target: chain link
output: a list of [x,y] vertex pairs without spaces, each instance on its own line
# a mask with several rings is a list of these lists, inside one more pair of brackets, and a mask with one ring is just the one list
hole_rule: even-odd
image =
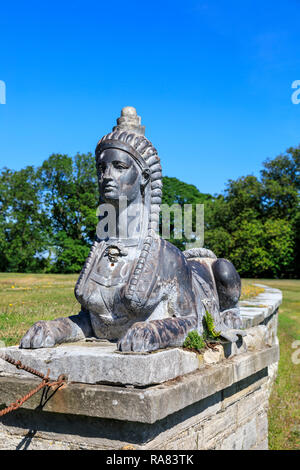
[[1,417],[19,408],[29,399],[35,394],[41,390],[46,387],[56,387],[55,391],[63,385],[67,380],[65,375],[60,375],[56,381],[50,382],[49,376],[50,372],[49,368],[46,375],[32,368],[25,365],[20,361],[17,361],[6,354],[2,354],[0,351],[0,358],[9,363],[13,365],[18,369],[26,370],[25,371],[41,378],[42,382],[36,387],[21,398],[12,403],[4,409],[0,411],[0,417]]

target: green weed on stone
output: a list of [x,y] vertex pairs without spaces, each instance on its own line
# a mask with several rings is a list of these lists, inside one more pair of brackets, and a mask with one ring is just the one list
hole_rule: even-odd
[[215,330],[215,327],[212,315],[207,311],[206,311],[204,316],[206,324],[207,331],[207,335],[208,337],[217,338],[219,337],[221,332]]
[[195,349],[199,351],[205,347],[205,343],[203,339],[196,330],[194,330],[189,332],[183,344],[183,347],[186,348],[191,349]]

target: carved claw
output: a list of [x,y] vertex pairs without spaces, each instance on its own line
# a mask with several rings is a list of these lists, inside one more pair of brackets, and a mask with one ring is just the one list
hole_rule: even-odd
[[56,340],[54,331],[50,327],[49,322],[45,321],[38,321],[31,327],[23,337],[20,343],[20,348],[29,349],[52,347],[56,344]]
[[229,330],[225,330],[221,331],[220,336],[226,339],[231,342],[236,342],[239,340],[239,336],[241,337],[246,335],[246,333],[244,330],[234,329],[227,329]]
[[160,342],[157,333],[150,323],[143,322],[136,323],[130,328],[119,342],[118,345],[118,350],[125,352],[147,352],[155,350],[160,348]]
[[231,328],[237,329],[241,328],[242,324],[242,321],[240,315],[240,311],[238,307],[234,307],[226,310],[223,310],[220,314],[221,318],[225,325]]

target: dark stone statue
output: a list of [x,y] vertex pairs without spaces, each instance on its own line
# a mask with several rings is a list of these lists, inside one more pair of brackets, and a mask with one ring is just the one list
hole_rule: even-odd
[[[233,265],[227,259],[218,259],[209,249],[195,248],[182,252],[157,234],[162,193],[162,170],[157,152],[149,140],[144,137],[144,130],[134,108],[128,107],[122,110],[122,114],[112,132],[102,138],[96,147],[96,162],[101,203],[114,207],[116,224],[114,232],[102,237],[98,234],[76,284],[75,295],[81,306],[81,311],[78,315],[49,321],[40,321],[34,324],[21,340],[20,348],[34,348],[49,347],[66,342],[77,341],[89,336],[117,341],[119,350],[141,352],[182,345],[189,331],[196,329],[202,335],[204,327],[204,316],[207,310],[214,319],[215,329],[221,332],[221,336],[230,341],[235,341],[242,335],[238,304],[241,286],[240,278]],[[124,212],[120,206],[121,198],[126,199],[130,223],[123,225]]]

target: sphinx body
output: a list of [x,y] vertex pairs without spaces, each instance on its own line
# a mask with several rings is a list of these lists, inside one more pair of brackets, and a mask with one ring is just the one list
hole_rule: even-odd
[[[76,341],[88,336],[118,341],[119,350],[141,352],[182,345],[189,331],[194,330],[203,333],[205,311],[213,316],[215,327],[225,339],[236,341],[241,334],[238,304],[241,284],[239,276],[234,267],[228,260],[216,258],[211,251],[203,249],[194,249],[182,252],[173,245],[157,235],[162,188],[162,178],[160,161],[155,148],[138,130],[131,107],[127,121],[100,140],[96,149],[96,160],[101,201],[117,207],[120,197],[126,196],[130,204],[135,204],[136,210],[131,232],[121,237],[118,225],[115,236],[97,237],[76,284],[75,295],[82,308],[78,315],[46,322],[37,322],[22,339],[20,347],[25,348],[49,347],[63,342]],[[116,220],[120,223],[121,218],[119,212]]]
[[[75,288],[75,294],[84,311],[89,312],[91,327],[95,336],[112,340],[119,340],[119,349],[123,351],[150,351],[165,347],[182,345],[189,331],[196,330],[203,334],[205,311],[209,311],[213,317],[216,328],[222,332],[223,337],[234,340],[240,326],[237,304],[240,293],[240,279],[233,266],[229,261],[217,258],[208,250],[191,250],[184,253],[165,240],[155,236],[152,242],[140,282],[136,284],[134,303],[126,297],[126,288],[135,266],[135,259],[121,260],[110,267],[110,262],[105,256],[108,246],[114,246],[114,241],[95,241],[88,260]],[[138,248],[132,240],[127,240],[136,256]],[[226,309],[220,312],[220,299]]]

